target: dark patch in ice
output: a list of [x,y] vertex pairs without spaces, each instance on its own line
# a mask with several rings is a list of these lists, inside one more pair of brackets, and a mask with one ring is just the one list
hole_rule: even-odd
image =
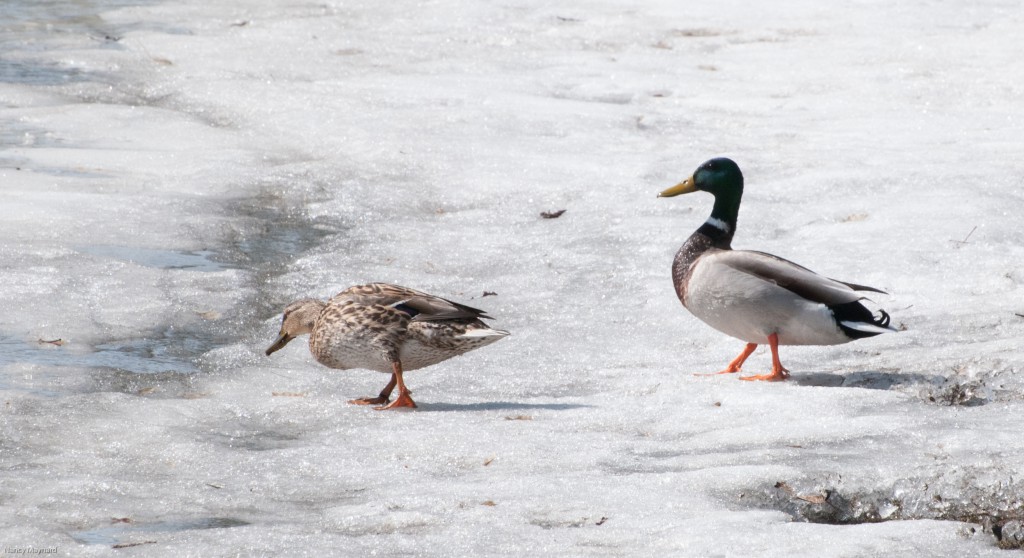
[[992,401],[993,393],[983,380],[967,380],[934,374],[906,373],[872,371],[852,372],[845,375],[823,372],[792,375],[792,381],[798,385],[821,387],[842,387],[910,392],[916,394],[924,401],[941,405],[970,407],[986,405]]
[[[198,320],[186,328],[160,327],[138,333],[140,337],[112,340],[90,347],[77,346],[73,341],[59,346],[22,338],[0,332],[0,360],[8,365],[27,364],[37,368],[11,367],[0,373],[0,388],[19,390],[40,397],[57,397],[71,393],[111,391],[159,398],[178,397],[192,398],[203,396],[195,389],[193,376],[201,370],[201,356],[214,348],[237,340],[234,332],[215,321]],[[84,387],[81,378],[92,378]]]
[[143,522],[127,522],[119,521],[114,525],[69,533],[73,539],[84,544],[98,544],[111,545],[123,543],[124,539],[136,534],[144,534],[178,532],[196,530],[232,528],[250,525],[251,523],[240,519],[223,517],[213,517],[173,521]]
[[287,272],[291,263],[298,257],[319,245],[327,238],[340,233],[344,228],[340,224],[323,219],[313,220],[308,215],[304,206],[311,201],[309,194],[294,197],[284,193],[287,187],[275,182],[260,185],[258,195],[231,204],[227,209],[234,214],[237,226],[227,233],[220,257],[230,264],[250,271],[257,295],[246,307],[253,324],[261,323],[267,316],[278,313],[290,300],[280,299],[270,284],[273,279]]
[[93,171],[80,168],[75,168],[52,166],[41,166],[26,164],[20,168],[36,173],[52,176],[56,176],[88,179],[109,178],[111,175],[107,173]]
[[945,379],[941,376],[910,373],[871,371],[860,371],[843,375],[825,372],[818,372],[802,374],[794,374],[790,380],[799,385],[825,387],[848,387],[868,389],[889,390],[905,386],[929,383]]
[[258,329],[269,314],[276,314],[285,303],[273,297],[272,280],[286,271],[292,259],[318,245],[327,236],[338,230],[322,222],[312,222],[304,211],[309,195],[294,197],[272,193],[281,184],[263,185],[259,195],[228,207],[228,211],[235,214],[234,227],[218,245],[204,251],[181,251],[106,245],[81,246],[78,250],[98,257],[111,258],[160,269],[211,272],[232,268],[243,269],[243,280],[255,281],[254,296],[238,304],[222,318],[183,320],[173,325],[157,324],[128,338],[110,339],[91,347],[76,346],[73,341],[60,347],[43,346],[35,341],[0,332],[0,356],[6,364],[24,363],[52,369],[33,375],[48,374],[52,377],[23,381],[18,372],[0,376],[0,388],[21,389],[42,397],[60,396],[63,392],[38,385],[56,386],[62,383],[56,376],[71,368],[92,369],[93,385],[85,390],[113,391],[156,397],[197,397],[190,376],[203,369],[203,355],[216,348],[237,342]]
[[29,25],[57,25],[70,32],[77,27],[88,29],[104,22],[97,14],[109,10],[125,7],[143,6],[157,3],[157,0],[77,0],[74,2],[62,3],[59,10],[54,8],[55,2],[29,1],[12,1],[0,2],[0,30],[10,31]]
[[208,439],[225,447],[250,451],[265,451],[281,449],[292,447],[295,442],[302,439],[301,434],[296,431],[276,430],[272,427],[259,426],[255,428],[226,431],[210,431],[205,434]]
[[955,378],[943,379],[943,380],[935,385],[927,386],[920,391],[921,398],[927,402],[947,406],[953,406],[974,407],[988,404],[993,398],[993,393],[984,380],[963,380]]
[[180,372],[193,372],[197,370],[193,361],[196,356],[216,347],[216,341],[205,335],[195,335],[196,331],[177,328],[170,328],[162,331],[157,330],[144,337],[117,340],[95,346],[94,360],[107,367],[139,373]]
[[224,340],[205,335],[194,335],[192,331],[172,328],[152,331],[137,338],[114,340],[97,345],[88,351],[82,351],[71,342],[59,347],[18,339],[13,336],[0,334],[0,353],[7,363],[23,363],[54,367],[77,367],[118,370],[135,373],[190,373],[198,370],[194,362],[197,356],[211,349]]
[[130,339],[97,346],[95,352],[78,355],[72,354],[59,364],[127,371],[137,373],[193,372],[197,369],[192,363],[176,355],[173,347],[162,344],[160,339]]
[[[238,304],[225,318],[210,320],[195,319],[175,326],[156,324],[150,331],[140,331],[136,337],[109,340],[84,350],[71,344],[58,348],[46,347],[10,336],[0,336],[0,353],[8,363],[26,363],[51,367],[77,367],[94,369],[94,388],[157,397],[195,397],[190,376],[202,368],[202,355],[218,347],[235,342],[257,328],[269,314],[276,313],[283,304],[269,295],[271,280],[286,271],[293,258],[317,245],[335,230],[326,224],[310,222],[303,207],[309,196],[296,199],[272,193],[276,185],[263,185],[260,195],[228,207],[229,211],[236,214],[236,226],[227,234],[223,244],[201,251],[182,251],[107,245],[80,246],[78,250],[98,257],[111,258],[160,269],[215,272],[231,268],[242,268],[248,278],[256,283],[254,299]],[[17,387],[17,379],[0,378],[0,386]],[[52,396],[60,394],[35,393],[42,396]]]
[[530,520],[529,524],[548,530],[552,529],[581,528],[589,526],[600,526],[607,522],[609,518],[607,516],[597,515],[592,517],[588,516],[581,517],[577,516],[561,517],[541,516]]
[[848,525],[891,521],[928,519],[962,522],[980,526],[983,532],[992,534],[1003,548],[1021,548],[1024,536],[1018,538],[1017,531],[1024,519],[1023,485],[1011,476],[998,483],[984,482],[975,479],[992,473],[984,471],[968,471],[950,479],[943,475],[937,478],[894,481],[894,486],[868,488],[851,486],[850,481],[810,480],[790,482],[782,481],[741,494],[742,502],[755,507],[780,510],[799,521],[833,525]]
[[165,372],[141,373],[115,369],[99,369],[93,375],[92,390],[102,392],[113,392],[129,394],[159,399],[172,398],[198,398],[204,395],[196,390],[194,371],[186,372],[169,371]]
[[144,394],[158,389],[163,396],[173,394],[187,394],[192,391],[184,385],[191,381],[184,378],[198,370],[190,359],[177,354],[173,347],[160,346],[161,340],[129,340],[127,344],[115,343],[101,345],[95,351],[79,352],[70,347],[50,347],[0,335],[0,356],[6,364],[31,364],[41,368],[37,370],[11,369],[0,376],[0,388],[22,390],[40,397],[55,397],[65,394],[62,386],[67,383],[61,376],[74,373],[78,369],[93,370],[97,390]]
[[77,247],[78,251],[96,256],[124,261],[144,266],[165,269],[179,269],[196,271],[211,272],[221,271],[231,266],[214,260],[216,253],[210,250],[188,251],[182,251],[110,245],[88,245]]
[[[13,120],[4,120],[0,130],[0,145],[9,146],[54,147],[63,145],[65,141],[58,137],[52,132],[48,130]],[[23,169],[26,165],[29,159],[16,159],[3,157],[4,165]]]
[[194,438],[224,447],[248,451],[264,451],[282,449],[295,446],[298,441],[302,440],[307,431],[293,422],[279,420],[274,414],[266,415],[243,415],[234,419],[221,419],[211,422],[198,424],[194,431]]
[[49,64],[31,61],[21,61],[0,59],[0,82],[33,85],[58,85],[92,80],[94,77],[79,69],[72,67],[62,67],[55,64]]
[[[68,49],[68,41],[84,38],[99,48],[124,48],[119,43],[119,38],[132,26],[116,26],[110,24],[97,15],[107,10],[155,2],[127,0],[79,0],[81,1],[60,3],[60,9],[55,9],[53,2],[13,1],[0,2],[0,51],[8,55],[0,60],[0,82],[42,86],[52,86],[89,81],[111,82],[112,78],[106,74],[31,59],[34,54],[50,49]],[[41,35],[53,40],[40,40]],[[47,33],[40,33],[41,27]]]

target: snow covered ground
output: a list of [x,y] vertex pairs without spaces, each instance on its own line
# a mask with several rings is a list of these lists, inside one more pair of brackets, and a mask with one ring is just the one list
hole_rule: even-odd
[[[1024,295],[1024,57],[1024,12],[1005,0],[882,2],[581,2],[560,6],[541,1],[380,3],[359,0],[79,1],[62,4],[23,0],[0,3],[0,541],[5,549],[56,549],[56,555],[237,556],[1005,556],[1024,511]],[[832,277],[880,287],[891,295],[874,297],[903,331],[843,346],[782,348],[793,380],[780,385],[692,375],[718,370],[743,347],[691,317],[674,297],[669,270],[675,250],[709,213],[711,197],[655,198],[709,157],[732,156],[745,171],[747,188],[734,247],[767,250]],[[396,282],[487,309],[511,338],[407,377],[421,408],[412,412],[378,412],[344,402],[379,392],[387,377],[366,371],[333,372],[314,363],[301,342],[265,358],[286,302],[370,281]],[[762,349],[746,365],[751,372],[770,365]]]

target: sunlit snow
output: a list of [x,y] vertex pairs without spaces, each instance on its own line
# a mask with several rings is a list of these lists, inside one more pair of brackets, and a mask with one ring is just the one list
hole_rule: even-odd
[[[1004,556],[1024,540],[1024,353],[1024,56],[1024,11],[1007,1],[576,2],[392,2],[279,0],[6,2],[0,6],[0,541],[5,549],[55,549],[55,555],[238,556]],[[711,196],[655,197],[713,156],[731,156],[743,169],[747,184],[734,247],[769,251],[832,277],[886,290],[873,298],[901,331],[845,345],[781,348],[792,380],[775,385],[693,375],[719,370],[744,347],[693,318],[676,299],[669,275],[674,252],[710,212]],[[512,335],[501,342],[406,376],[420,409],[385,413],[345,403],[380,391],[386,375],[320,367],[299,342],[267,358],[285,303],[371,281],[394,282],[485,309]],[[760,348],[745,370],[764,373],[771,361]]]

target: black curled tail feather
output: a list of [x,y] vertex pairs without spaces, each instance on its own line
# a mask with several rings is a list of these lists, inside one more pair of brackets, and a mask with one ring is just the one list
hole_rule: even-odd
[[879,310],[880,315],[876,317],[870,310],[858,301],[853,302],[831,305],[827,306],[832,312],[839,328],[850,338],[855,339],[870,337],[881,334],[882,331],[867,329],[859,329],[854,326],[858,323],[872,325],[882,329],[890,329],[891,316],[883,310]]
[[883,310],[879,309],[880,316],[873,323],[879,327],[888,328],[890,325],[891,318],[889,314]]

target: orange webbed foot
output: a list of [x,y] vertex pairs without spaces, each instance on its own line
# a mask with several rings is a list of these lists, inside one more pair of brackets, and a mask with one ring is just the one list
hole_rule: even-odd
[[361,398],[347,401],[348,403],[358,405],[382,405],[388,403],[388,398],[379,396],[377,397],[373,397]]
[[392,402],[386,406],[375,407],[375,410],[384,410],[400,408],[417,408],[417,406],[410,396],[408,392],[403,392]]
[[350,400],[348,403],[358,405],[385,405],[390,401],[390,396],[398,381],[397,375],[393,373],[389,382],[377,397],[369,397]]
[[772,333],[768,338],[772,356],[772,368],[769,374],[740,377],[741,380],[750,381],[781,381],[789,378],[789,371],[783,367],[779,359],[778,350],[778,337],[777,333]]
[[739,379],[746,381],[783,381],[790,377],[789,371],[783,368],[783,369],[766,374],[740,377]]

